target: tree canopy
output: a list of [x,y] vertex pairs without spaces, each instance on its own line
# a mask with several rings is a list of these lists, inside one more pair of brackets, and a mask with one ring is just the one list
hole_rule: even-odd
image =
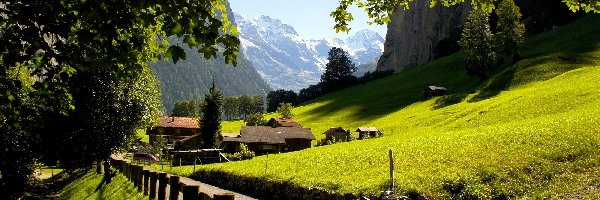
[[198,100],[183,100],[176,102],[173,108],[172,112],[172,116],[185,117],[198,117],[200,112],[201,102]]
[[337,91],[338,90],[355,84],[356,78],[353,74],[356,70],[356,66],[352,62],[348,53],[341,48],[333,47],[328,53],[328,62],[326,65],[325,72],[321,76],[321,82],[324,90],[327,92]]
[[297,103],[297,96],[298,96],[294,91],[279,89],[281,90],[272,91],[268,93],[267,98],[267,112],[274,112],[276,111],[278,106],[282,103],[291,103],[292,105],[296,105]]
[[[334,29],[338,32],[347,32],[351,29],[347,25],[354,19],[352,15],[348,10],[351,5],[355,5],[363,9],[367,14],[369,18],[373,19],[371,23],[380,25],[389,23],[391,20],[390,15],[395,13],[402,9],[406,10],[410,8],[409,3],[415,0],[339,0],[339,6],[329,14],[335,21]],[[583,10],[586,12],[593,12],[600,13],[600,0],[562,0],[572,12]],[[495,8],[495,6],[499,0],[472,0],[471,3],[474,8],[487,10],[489,12]],[[447,7],[466,2],[463,0],[430,0],[430,7],[434,7],[440,4]]]
[[494,36],[496,41],[496,46],[500,54],[519,57],[518,53],[518,49],[522,46],[524,42],[525,26],[520,20],[522,16],[519,7],[515,4],[513,0],[503,0],[496,11],[498,17],[497,28],[496,27],[497,32]]
[[[185,51],[179,46],[169,44],[167,39],[172,36],[183,37],[183,44],[195,48],[207,58],[216,57],[219,51],[226,62],[235,64],[239,47],[239,39],[235,36],[237,31],[227,19],[226,0],[190,1],[111,1],[105,0],[87,1],[40,0],[0,0],[0,92],[0,132],[4,133],[0,151],[0,170],[3,176],[0,185],[0,196],[18,199],[24,189],[17,182],[23,183],[31,172],[34,159],[49,162],[61,158],[61,164],[73,163],[73,167],[89,165],[91,161],[108,157],[114,151],[125,147],[127,141],[133,137],[135,128],[149,124],[160,111],[156,104],[157,94],[155,78],[148,74],[147,62],[170,58],[175,62],[186,58]],[[20,69],[17,76],[10,73],[14,69]],[[33,83],[18,77],[35,80]]]
[[462,50],[466,55],[467,64],[466,69],[469,76],[477,76],[483,79],[487,78],[486,73],[489,68],[493,63],[496,55],[493,49],[493,36],[490,30],[488,19],[488,13],[482,10],[471,10],[466,20],[463,31],[461,40],[459,42],[462,48]]

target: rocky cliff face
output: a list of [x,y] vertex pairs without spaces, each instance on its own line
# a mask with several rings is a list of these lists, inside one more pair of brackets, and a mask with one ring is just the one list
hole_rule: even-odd
[[413,1],[410,6],[410,10],[401,10],[397,13],[391,16],[391,21],[388,25],[388,29],[384,46],[384,51],[377,65],[377,70],[393,70],[397,72],[431,61],[435,56],[434,51],[439,41],[449,37],[453,31],[462,26],[466,18],[471,7],[469,3],[464,3],[448,8],[439,5],[433,8],[429,8],[429,1]]

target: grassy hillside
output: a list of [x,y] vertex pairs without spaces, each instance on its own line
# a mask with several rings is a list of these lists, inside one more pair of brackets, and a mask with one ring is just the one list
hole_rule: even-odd
[[137,200],[148,199],[148,197],[139,192],[134,188],[133,183],[128,181],[122,174],[118,173],[109,184],[103,184],[102,187],[98,187],[103,178],[103,174],[96,174],[92,170],[81,177],[71,182],[60,190],[61,199],[71,199],[75,200],[94,199],[102,199],[113,200],[124,199]]
[[[465,74],[462,54],[456,54],[378,81],[354,87],[322,97],[294,110],[300,123],[311,128],[318,138],[322,138],[322,132],[333,125],[353,129],[359,126],[374,126],[385,132],[382,138],[317,147],[298,152],[258,157],[249,161],[207,165],[204,169],[222,170],[241,175],[266,177],[274,180],[289,181],[308,187],[320,187],[343,193],[377,193],[386,187],[388,178],[387,150],[392,149],[396,156],[396,193],[416,192],[436,198],[464,198],[475,197],[484,199],[510,197],[529,198],[558,198],[599,199],[600,192],[600,66],[600,17],[595,14],[557,30],[528,38],[522,54],[524,59],[515,64],[505,64],[495,69],[490,79],[482,82]],[[421,92],[426,85],[444,86],[449,89],[449,95],[428,100],[423,99]],[[235,132],[239,122],[224,123],[224,131]],[[180,169],[179,173],[190,173]]]

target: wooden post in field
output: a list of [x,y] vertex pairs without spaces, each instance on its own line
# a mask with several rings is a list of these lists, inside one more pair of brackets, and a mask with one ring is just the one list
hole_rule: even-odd
[[159,183],[158,192],[158,200],[166,200],[166,193],[167,181],[168,181],[167,177],[167,173],[161,172],[158,176]]
[[235,199],[235,195],[232,193],[223,193],[219,194],[215,194],[213,199],[216,200],[233,200]]
[[143,172],[143,183],[144,181],[143,187],[143,191],[144,195],[148,195],[149,183],[150,175],[150,171],[146,169],[144,169]]
[[150,172],[150,188],[149,199],[156,199],[156,184],[158,176],[158,173],[156,172]]
[[198,199],[199,190],[199,186],[188,185],[184,185],[183,188],[183,200],[194,200]]
[[394,170],[395,164],[394,159],[393,152],[390,148],[389,152],[390,166],[390,186],[389,190],[392,191],[394,187]]
[[169,181],[170,189],[169,196],[169,200],[177,200],[179,199],[180,187],[180,177],[178,176],[170,176]]

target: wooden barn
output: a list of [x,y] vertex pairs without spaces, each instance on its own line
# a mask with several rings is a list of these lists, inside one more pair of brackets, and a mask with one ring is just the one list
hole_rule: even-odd
[[320,142],[324,144],[328,141],[336,142],[346,142],[350,140],[351,135],[350,131],[347,131],[345,130],[341,127],[332,127],[323,133],[325,136],[325,138]]
[[429,86],[425,87],[423,94],[425,98],[428,98],[436,96],[441,96],[446,94],[447,93],[447,89],[444,87],[432,86]]
[[374,127],[360,127],[354,132],[358,132],[359,136],[358,140],[363,139],[368,136],[368,137],[372,138],[377,137],[377,133],[380,132]]

